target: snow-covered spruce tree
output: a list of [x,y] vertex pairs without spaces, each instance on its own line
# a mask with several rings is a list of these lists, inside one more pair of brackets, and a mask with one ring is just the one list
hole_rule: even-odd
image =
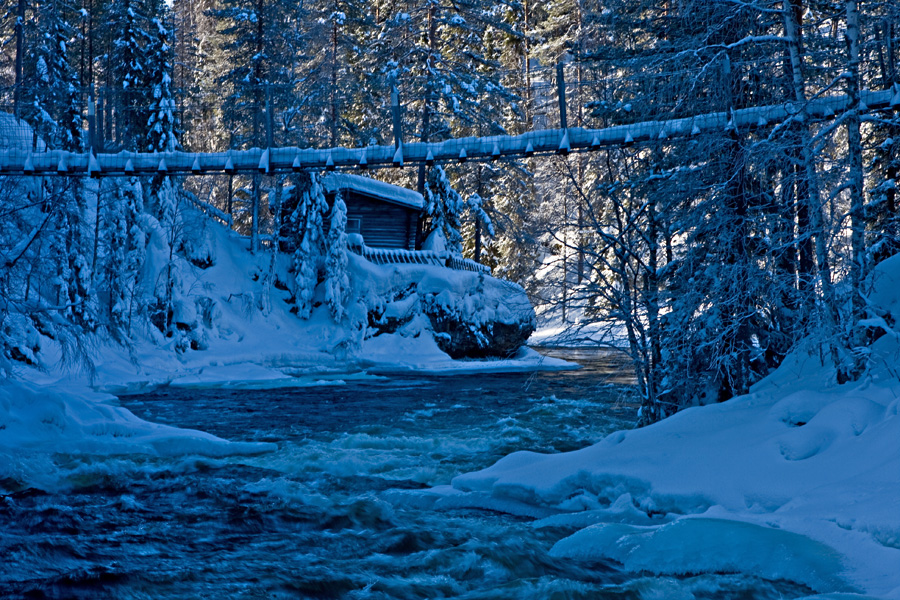
[[[36,47],[29,65],[30,105],[25,117],[33,126],[39,144],[51,149],[81,151],[81,116],[77,88],[77,79],[69,61],[67,42],[70,34],[70,27],[65,21],[56,0],[50,0],[37,6],[32,32]],[[95,300],[91,287],[91,265],[85,254],[90,252],[85,230],[86,203],[85,191],[79,181],[59,178],[47,182],[46,194],[57,199],[56,218],[58,236],[55,248],[60,289],[65,292],[60,297],[62,314],[84,329],[92,330],[97,326]]]
[[[535,160],[520,161],[501,161],[476,165],[460,170],[457,186],[461,189],[474,192],[484,199],[483,208],[491,215],[494,232],[491,238],[477,235],[475,222],[464,231],[466,255],[474,258],[476,241],[481,237],[482,249],[478,260],[491,267],[493,273],[534,290],[536,281],[532,276],[538,265],[539,248],[538,233],[533,226],[534,216],[538,211],[533,176]],[[489,126],[477,123],[473,131],[478,135],[503,132],[514,136],[531,129],[532,71],[532,53],[536,42],[533,36],[535,23],[536,3],[527,1],[513,4],[496,4],[486,9],[491,12],[489,24],[483,31],[483,64],[478,68],[500,73],[499,83],[506,89],[506,94],[495,94],[492,86],[483,86],[477,103],[487,108],[487,113],[494,115],[495,122]]]
[[223,46],[230,68],[218,78],[224,98],[223,111],[224,123],[231,137],[231,148],[262,147],[265,143],[266,132],[265,111],[267,98],[277,107],[292,106],[292,89],[300,74],[294,70],[294,61],[303,51],[301,27],[306,10],[302,3],[256,0],[223,0],[213,13],[218,20],[218,33],[224,40]]
[[345,313],[345,307],[350,291],[350,283],[348,271],[347,240],[346,228],[347,216],[347,209],[341,193],[337,192],[329,217],[329,226],[325,246],[324,275],[325,301],[335,321],[340,323]]
[[298,316],[306,320],[311,315],[316,287],[318,283],[320,267],[325,250],[325,237],[323,231],[323,220],[328,208],[322,188],[315,173],[304,172],[298,175],[298,184],[292,191],[298,195],[296,207],[291,215],[290,220],[295,236],[296,244],[292,261],[293,279],[293,290]]
[[386,91],[376,82],[378,67],[377,52],[373,50],[374,17],[368,3],[362,0],[317,0],[307,4],[309,15],[303,21],[305,43],[308,49],[300,58],[299,70],[303,75],[297,82],[297,99],[293,105],[287,107],[300,131],[301,139],[315,146],[325,147],[366,145],[381,124],[377,122]]
[[139,180],[133,177],[125,180],[114,181],[111,200],[103,204],[102,227],[104,257],[103,280],[109,295],[109,330],[115,339],[124,340],[130,338],[134,314],[143,314],[143,301],[140,284],[141,272],[145,259],[146,235],[141,225],[143,218],[143,193]]
[[492,219],[485,209],[486,201],[477,192],[467,197],[465,201],[465,207],[469,217],[468,221],[473,224],[473,228],[479,230],[478,236],[471,236],[476,238],[476,242],[479,243],[482,236],[489,237],[493,237],[495,233]]
[[147,125],[146,148],[152,152],[172,152],[178,148],[177,126],[175,115],[176,105],[174,92],[172,88],[172,66],[173,50],[171,42],[171,33],[166,25],[163,16],[152,18],[152,26],[156,29],[145,50],[147,69],[147,86],[150,90],[149,116]]
[[431,168],[425,185],[425,211],[431,232],[440,232],[446,241],[448,250],[455,254],[462,254],[461,216],[465,206],[463,199],[451,184],[442,166],[436,165]]
[[[145,87],[149,92],[149,103],[144,146],[148,150],[154,152],[172,152],[180,148],[175,112],[176,108],[175,97],[172,85],[172,67],[173,49],[170,40],[172,33],[166,26],[167,8],[161,3],[156,8],[158,15],[150,20],[155,34],[148,42],[144,50],[145,76]],[[177,187],[168,175],[154,177],[149,188],[151,208],[155,208],[155,217],[165,226],[174,227],[174,217],[178,195],[170,192],[163,195],[163,190],[166,186]]]
[[106,17],[110,26],[107,35],[111,36],[105,67],[107,83],[112,85],[110,104],[115,116],[115,142],[127,149],[136,151],[143,148],[146,137],[148,100],[149,96],[145,87],[148,75],[145,49],[152,36],[148,33],[147,6],[143,0],[123,0],[108,3]]
[[[515,99],[501,83],[501,74],[496,64],[489,62],[484,53],[484,31],[491,23],[501,28],[509,28],[502,21],[501,14],[482,3],[468,0],[461,2],[447,2],[440,0],[418,0],[409,3],[392,5],[380,24],[380,32],[372,47],[380,59],[379,71],[386,93],[396,84],[404,104],[404,130],[422,141],[434,141],[474,134],[480,123],[493,133],[490,126],[500,122],[500,110]],[[417,189],[424,194],[426,171],[424,165],[418,170]],[[498,100],[493,103],[480,103],[481,93],[488,91]],[[385,113],[385,121],[388,128],[390,115]]]
[[172,318],[174,295],[176,286],[175,273],[175,254],[179,244],[182,230],[179,211],[179,193],[171,177],[164,177],[158,193],[158,210],[157,221],[167,235],[168,255],[164,274],[162,289],[157,289],[157,302],[163,311],[166,335],[174,334]]
[[108,313],[108,328],[113,338],[122,339],[127,323],[127,297],[125,267],[126,244],[129,233],[127,218],[127,202],[124,189],[116,189],[111,199],[104,203],[101,218],[103,238],[103,263],[101,285],[105,286],[109,297],[107,309]]
[[[40,323],[45,330],[56,331],[52,321],[59,321],[48,308],[59,304],[54,297],[56,265],[48,259],[48,242],[56,238],[54,213],[48,200],[52,200],[45,195],[46,189],[37,178],[0,177],[0,274],[0,377],[11,375],[14,362],[30,364],[39,363],[40,339],[33,323]],[[31,139],[21,139],[16,146],[25,150],[31,143]]]
[[[480,263],[484,261],[487,249],[496,232],[494,228],[492,219],[489,213],[489,203],[476,191],[466,198],[464,204],[465,208],[460,233],[463,240],[463,250],[465,256]],[[476,189],[484,190],[486,186],[483,182],[483,176],[476,171],[476,181],[481,182],[479,186],[476,182]]]
[[[231,68],[217,77],[225,100],[222,107],[224,122],[232,148],[263,147],[268,143],[267,132],[270,128],[266,106],[271,108],[271,114],[284,114],[285,107],[295,107],[294,88],[299,75],[296,69],[296,58],[302,54],[304,48],[301,27],[306,10],[303,4],[280,1],[248,0],[224,0],[213,13],[218,19],[218,33],[224,39],[223,47]],[[251,181],[251,214],[250,221],[251,251],[258,252],[262,186],[260,174],[253,174]],[[278,130],[273,125],[271,132],[274,143],[278,143]]]
[[24,114],[26,120],[32,127],[36,135],[47,147],[73,151],[80,150],[81,140],[81,113],[78,96],[76,75],[69,62],[67,43],[72,33],[71,28],[65,20],[56,0],[46,0],[36,5],[35,18],[30,24],[29,37],[35,48],[26,64],[26,93],[29,105]]

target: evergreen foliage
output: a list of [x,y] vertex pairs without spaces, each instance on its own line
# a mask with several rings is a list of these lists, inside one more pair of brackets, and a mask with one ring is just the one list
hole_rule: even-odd
[[335,321],[340,322],[344,316],[346,303],[350,293],[350,283],[347,268],[348,264],[346,224],[347,218],[347,208],[340,192],[336,194],[329,218],[329,226],[325,246],[324,275],[325,301]]
[[70,25],[65,21],[56,0],[47,0],[36,5],[35,18],[30,24],[30,36],[36,50],[28,56],[28,84],[24,92],[29,104],[24,114],[36,135],[46,147],[75,151],[81,150],[81,120],[76,75],[70,63],[68,42],[72,34]]
[[157,17],[151,21],[156,30],[155,35],[147,46],[148,82],[151,92],[151,101],[149,107],[149,119],[147,125],[147,150],[167,153],[176,150],[178,146],[175,111],[176,105],[172,77],[172,48],[169,31],[162,18]]
[[318,283],[320,268],[325,250],[325,237],[323,231],[323,220],[328,208],[322,188],[315,173],[302,173],[298,178],[300,183],[294,189],[298,197],[296,208],[290,218],[297,241],[297,245],[293,255],[292,267],[294,275],[293,290],[299,317],[306,319],[311,315],[316,287]]
[[456,254],[462,253],[461,218],[465,204],[462,198],[452,185],[442,166],[433,166],[429,172],[428,179],[425,184],[425,211],[428,218],[431,232],[441,232],[446,241],[448,250]]

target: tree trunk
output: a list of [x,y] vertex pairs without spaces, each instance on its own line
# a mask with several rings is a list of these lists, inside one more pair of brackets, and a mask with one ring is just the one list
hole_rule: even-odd
[[[330,147],[337,147],[337,122],[338,118],[337,111],[337,62],[338,40],[338,25],[333,14],[332,16],[332,43],[331,52],[332,56],[331,73],[331,82],[330,105],[331,113],[330,136]],[[337,11],[337,6],[335,6],[333,11]]]
[[[859,20],[858,6],[856,0],[847,0],[845,5],[846,11],[846,28],[845,37],[848,49],[847,77],[849,106],[848,117],[846,121],[849,165],[850,218],[851,222],[851,254],[850,275],[851,291],[850,337],[848,341],[851,348],[863,345],[865,332],[857,323],[865,317],[865,304],[862,287],[866,274],[865,224],[864,205],[864,181],[860,124],[861,98],[860,87]],[[851,364],[843,365],[838,372],[839,379],[844,381],[856,379],[861,373],[864,367],[864,361],[858,355]]]
[[[816,264],[824,305],[821,317],[825,330],[824,335],[829,336],[837,331],[839,320],[837,314],[837,304],[833,286],[828,253],[825,237],[823,216],[810,133],[805,123],[801,123],[798,128],[800,133],[802,164],[802,180],[806,192],[805,205],[801,206],[808,215],[809,229],[800,231],[801,238],[808,235],[814,239]],[[783,13],[787,43],[791,64],[791,78],[795,101],[801,109],[806,103],[805,88],[801,68],[800,30],[795,19],[794,6],[790,0],[783,0]],[[839,364],[838,348],[834,344],[830,344],[830,353],[835,364]],[[807,273],[801,273],[802,278]]]
[[18,0],[17,15],[15,28],[16,42],[15,71],[14,106],[14,113],[17,119],[20,117],[20,104],[22,100],[23,72],[24,50],[24,34],[25,4],[26,0]]
[[[432,77],[430,75],[434,66],[434,61],[437,51],[436,26],[437,28],[436,15],[436,7],[434,3],[430,3],[428,10],[428,39],[429,51],[426,60],[426,72],[429,74],[426,83],[426,95],[423,108],[422,127],[422,131],[421,142],[428,142],[430,137],[431,119],[431,106],[434,100],[433,88],[434,84]],[[424,163],[420,163],[418,171],[417,184],[417,190],[420,194],[424,194],[426,174],[426,167]]]

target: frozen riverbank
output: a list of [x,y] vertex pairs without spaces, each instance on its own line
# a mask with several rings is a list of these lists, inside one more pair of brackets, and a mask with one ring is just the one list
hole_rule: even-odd
[[876,268],[868,325],[881,327],[883,335],[868,348],[869,370],[859,382],[836,386],[833,368],[821,365],[817,346],[798,349],[778,371],[754,387],[751,394],[720,404],[688,409],[645,429],[617,432],[595,445],[575,452],[558,454],[514,453],[486,469],[456,477],[451,488],[434,489],[436,496],[452,496],[457,506],[488,506],[546,517],[534,526],[564,528],[570,533],[553,547],[551,555],[582,561],[614,560],[632,571],[672,575],[693,573],[738,572],[799,582],[834,599],[841,593],[900,599],[900,384],[895,367],[900,351],[900,335],[890,326],[900,315],[900,258],[893,258]]

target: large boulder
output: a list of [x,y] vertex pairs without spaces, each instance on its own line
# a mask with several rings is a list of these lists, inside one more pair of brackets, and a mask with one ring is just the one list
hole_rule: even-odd
[[426,333],[434,336],[439,348],[453,358],[507,357],[515,353],[526,341],[536,327],[535,313],[523,289],[518,285],[494,278],[486,274],[425,265],[393,265],[378,268],[391,270],[391,275],[381,279],[392,281],[391,289],[382,291],[379,295],[382,301],[369,305],[367,337],[389,334],[416,336]]

